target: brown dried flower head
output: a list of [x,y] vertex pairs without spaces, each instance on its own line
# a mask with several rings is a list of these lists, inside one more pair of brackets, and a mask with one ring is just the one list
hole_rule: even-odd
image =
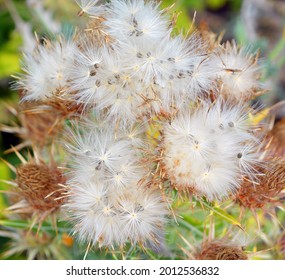
[[[63,123],[63,119],[60,114],[60,113],[52,109],[42,108],[42,103],[38,102],[28,102],[24,103],[17,109],[7,105],[7,109],[18,119],[19,125],[9,126],[1,125],[1,130],[8,133],[14,133],[24,141],[14,148],[18,150],[28,146],[34,145],[40,148],[42,148],[54,140],[57,135],[61,131]],[[14,151],[14,149],[10,149],[5,152],[9,153]]]
[[252,182],[245,180],[243,184],[239,190],[236,196],[236,201],[246,208],[253,209],[264,208],[266,204],[275,202],[278,203],[277,197],[284,188],[285,184],[285,161],[275,161],[268,163],[269,167],[265,170],[260,171],[265,174],[260,178],[259,184],[257,185],[252,184]]
[[203,245],[201,251],[196,257],[197,260],[248,260],[248,258],[247,254],[243,251],[241,247],[237,246],[223,244],[221,241],[212,241],[214,242],[207,243]]
[[[19,120],[20,125],[15,127],[9,126],[1,126],[1,130],[10,133],[15,133],[24,141],[15,148],[19,150],[27,146],[34,145],[40,148],[42,148],[53,142],[62,130],[63,126],[64,120],[68,119],[72,119],[82,115],[83,104],[79,104],[74,101],[69,100],[56,96],[52,96],[54,97],[42,102],[28,102],[22,103],[20,107],[17,109],[7,106],[8,110]],[[12,149],[8,149],[6,153],[14,151]]]
[[20,113],[20,119],[24,129],[24,133],[20,135],[22,139],[29,140],[33,143],[37,144],[41,147],[45,146],[49,142],[54,139],[62,127],[62,121],[59,121],[59,114],[54,111],[35,111],[25,110]]
[[30,163],[23,164],[18,167],[16,173],[18,178],[16,179],[20,193],[23,197],[28,203],[31,209],[38,212],[46,212],[51,213],[59,208],[63,201],[60,197],[62,192],[59,192],[59,184],[65,183],[65,178],[59,169],[56,168],[56,166],[49,166],[42,162],[38,164],[34,162],[28,162]]

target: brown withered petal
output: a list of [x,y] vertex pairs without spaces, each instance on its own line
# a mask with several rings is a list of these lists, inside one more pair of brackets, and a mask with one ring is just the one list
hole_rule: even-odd
[[17,175],[16,181],[17,181],[20,193],[23,197],[35,211],[47,211],[51,212],[57,209],[61,204],[63,202],[62,199],[56,199],[61,197],[61,193],[59,190],[60,188],[58,184],[62,184],[66,181],[63,175],[60,170],[55,167],[50,167],[44,163],[37,164],[35,163],[28,163],[19,166],[16,173]]
[[247,208],[254,209],[259,208],[263,208],[266,204],[274,201],[279,193],[284,189],[285,185],[285,161],[277,161],[269,162],[267,170],[264,170],[264,176],[260,177],[260,181],[258,185],[253,185],[251,182],[244,180],[243,184],[239,190],[236,196],[237,202]]
[[243,251],[241,247],[228,245],[225,245],[220,242],[214,241],[203,246],[203,247],[201,251],[196,257],[197,260],[248,260],[248,258],[247,254]]

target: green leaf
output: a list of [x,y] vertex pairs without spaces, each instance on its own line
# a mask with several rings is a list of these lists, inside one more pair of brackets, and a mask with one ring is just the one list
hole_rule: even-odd
[[205,7],[205,1],[203,0],[182,0],[182,1],[178,1],[178,3],[180,2],[181,5],[190,9],[203,10]]
[[14,74],[20,70],[20,58],[19,49],[21,45],[21,40],[20,35],[15,32],[11,32],[10,40],[1,46],[0,51],[0,78],[6,77],[11,75]]
[[219,216],[223,219],[238,227],[243,230],[242,226],[238,220],[219,207],[217,206],[213,206],[205,201],[202,201],[201,199],[200,203],[209,210],[213,212],[215,214]]
[[[2,219],[4,220],[0,220],[0,225],[7,227],[19,229],[24,229],[29,230],[31,226],[30,221],[22,220],[8,220]],[[66,232],[70,230],[71,229],[67,226],[67,222],[59,222],[58,221],[57,226],[56,230],[55,227],[50,224],[46,222],[44,222],[41,227],[41,231],[43,231],[53,233],[57,230],[59,232]],[[38,229],[38,225],[34,225],[32,228],[33,231],[37,231]]]
[[12,74],[17,72],[20,70],[19,63],[19,56],[16,54],[12,54],[5,52],[0,51],[0,78],[6,77],[12,75]]
[[[170,14],[175,12],[179,14],[175,27],[175,33],[179,34],[179,33],[183,32],[182,33],[186,34],[189,29],[191,25],[191,21],[188,15],[188,10],[185,5],[185,3],[181,0],[182,1],[177,1],[174,7],[171,9]],[[163,8],[167,8],[174,4],[172,0],[163,0],[161,6]],[[197,0],[199,1],[201,0]]]
[[195,223],[193,225],[192,221],[193,222],[190,218],[191,217],[184,216],[182,220],[182,218],[178,218],[178,222],[179,226],[181,226],[187,229],[188,230],[189,230],[193,233],[197,234],[198,236],[203,237],[203,231],[199,229]]
[[216,10],[222,7],[226,4],[227,0],[207,0],[206,3],[208,7],[214,10]]
[[[0,164],[0,179],[4,180],[8,180],[10,176],[10,172],[8,167],[5,163],[1,161]],[[0,211],[6,208],[7,206],[5,202],[5,200],[3,194],[0,194]],[[0,185],[0,190],[3,189],[1,190],[5,189],[5,188],[1,186],[3,185]]]
[[273,49],[269,54],[268,57],[271,62],[275,62],[279,67],[280,68],[281,68],[284,62],[285,43],[285,32],[284,30],[284,34],[277,43]]

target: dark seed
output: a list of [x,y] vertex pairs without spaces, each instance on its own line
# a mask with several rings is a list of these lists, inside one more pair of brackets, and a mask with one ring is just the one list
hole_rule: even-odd
[[101,170],[102,168],[102,163],[104,162],[100,161],[99,161],[95,169],[97,170]]
[[238,159],[242,158],[242,153],[238,153],[237,156]]
[[90,76],[94,76],[98,73],[94,70],[90,71]]
[[136,18],[133,18],[132,22],[133,20],[133,26],[136,28],[138,26],[138,22],[137,22]]
[[233,122],[229,122],[228,125],[230,127],[234,127],[234,123]]
[[143,32],[138,30],[136,30],[136,36],[138,37],[144,34],[143,33]]
[[137,55],[138,58],[143,58],[143,57],[142,53],[138,52]]

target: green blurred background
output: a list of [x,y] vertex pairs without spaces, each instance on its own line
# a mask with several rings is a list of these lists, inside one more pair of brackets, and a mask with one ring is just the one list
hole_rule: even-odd
[[[172,11],[180,13],[177,23],[177,29],[186,32],[189,28],[196,12],[194,26],[206,25],[213,31],[218,33],[224,32],[223,40],[235,39],[238,43],[250,46],[253,51],[257,49],[261,50],[261,60],[263,72],[262,81],[271,92],[262,98],[262,103],[269,106],[285,98],[285,1],[280,0],[178,0]],[[0,0],[0,123],[11,125],[11,115],[7,113],[6,104],[16,105],[18,101],[18,93],[10,90],[10,84],[14,79],[10,76],[20,71],[20,59],[23,51],[29,48],[29,39],[36,32],[39,38],[48,37],[55,33],[68,32],[72,29],[73,23],[78,21],[77,13],[79,9],[74,0]],[[18,144],[20,140],[14,135],[0,132],[0,157],[17,166],[18,160],[13,154],[4,154],[4,151]],[[194,228],[199,237],[202,233],[203,229],[200,222],[195,226],[195,215],[188,215],[185,209],[184,221],[179,221],[185,224],[185,234]],[[8,180],[14,176],[5,163],[0,162],[0,179]],[[0,219],[6,203],[4,198],[0,193]],[[175,1],[169,0],[162,0],[163,7],[172,5]],[[2,238],[0,242],[0,253],[7,240]],[[204,219],[204,215],[197,211],[196,216],[202,215],[198,220]],[[284,116],[285,112],[281,109],[278,113],[280,117]],[[0,189],[5,189],[4,184],[0,182]]]

